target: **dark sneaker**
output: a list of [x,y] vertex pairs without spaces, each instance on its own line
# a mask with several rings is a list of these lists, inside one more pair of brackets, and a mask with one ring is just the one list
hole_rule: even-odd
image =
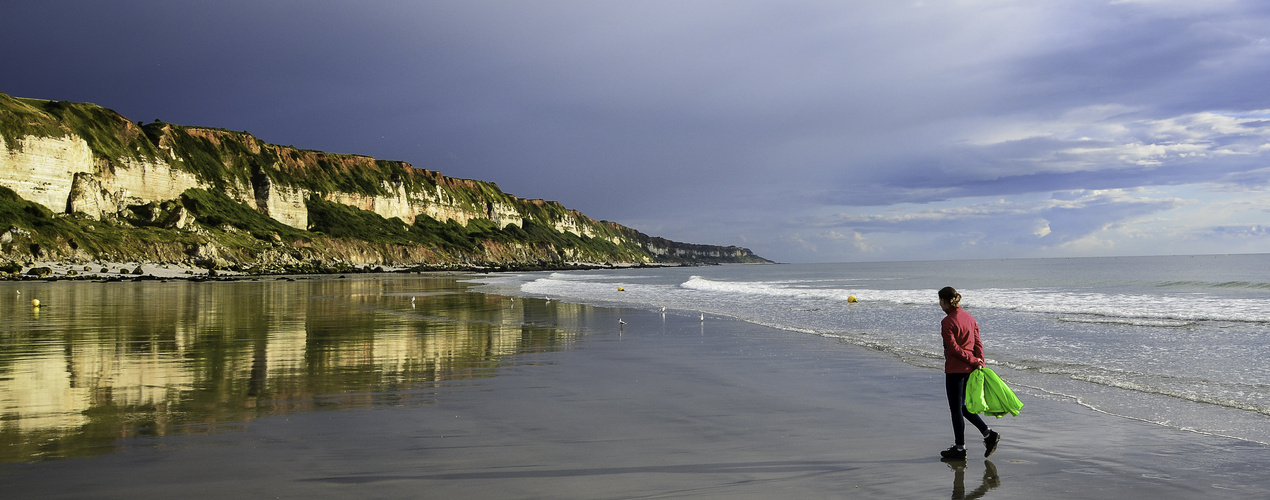
[[990,431],[989,435],[984,439],[985,447],[985,452],[984,457],[990,457],[995,451],[1000,440],[1000,434],[994,431]]
[[967,453],[965,449],[954,446],[940,452],[941,458],[944,460],[966,460]]

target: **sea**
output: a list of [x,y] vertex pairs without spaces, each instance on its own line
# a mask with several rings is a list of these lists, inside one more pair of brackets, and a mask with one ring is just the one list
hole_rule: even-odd
[[978,320],[988,364],[1020,395],[1071,402],[1099,412],[1181,430],[1267,444],[1270,439],[1270,254],[1216,255],[705,266],[495,274],[474,276],[475,291],[609,307],[634,308],[694,317],[704,322],[730,317],[787,331],[790,338],[811,335],[849,344],[931,370],[943,369],[937,289],[952,285],[963,295],[962,306]]

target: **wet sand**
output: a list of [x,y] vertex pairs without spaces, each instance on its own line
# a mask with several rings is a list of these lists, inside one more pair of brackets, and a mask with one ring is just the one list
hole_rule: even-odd
[[937,456],[953,439],[942,392],[943,374],[822,337],[775,330],[731,320],[637,310],[596,309],[579,326],[580,342],[565,351],[522,354],[491,377],[463,380],[411,394],[408,403],[263,418],[207,433],[124,439],[115,452],[94,457],[0,465],[0,489],[6,498],[958,498],[1263,498],[1270,489],[1270,450],[1265,446],[1185,432],[1097,413],[1068,401],[1048,399],[1017,387],[1026,406],[1021,417],[989,420],[1003,436],[998,453],[984,461],[981,443],[971,439],[966,463],[941,463]]

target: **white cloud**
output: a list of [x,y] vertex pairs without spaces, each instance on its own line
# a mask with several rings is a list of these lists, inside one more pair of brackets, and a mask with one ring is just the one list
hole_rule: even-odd
[[787,244],[792,243],[794,247],[803,252],[814,254],[818,252],[818,247],[813,243],[803,238],[800,234],[795,233],[781,237]]
[[830,242],[841,248],[850,248],[854,253],[861,254],[870,254],[878,252],[880,248],[876,246],[860,232],[852,231],[848,236],[832,229],[819,234],[821,238]]
[[1007,119],[995,125],[988,126],[961,141],[971,147],[997,151],[1032,139],[1031,146],[1010,147],[1015,153],[1008,162],[991,169],[999,174],[1017,175],[1046,172],[1092,171],[1160,166],[1170,162],[1233,156],[1261,156],[1270,151],[1270,125],[1270,109],[1245,112],[1199,112],[1163,118],[1142,118],[1129,107],[1114,105],[1099,105],[1074,110],[1051,121],[1015,121]]
[[1035,235],[1039,238],[1043,238],[1051,233],[1051,229],[1048,221],[1042,218],[1038,218],[1036,222],[1036,228],[1033,233]]
[[1106,190],[1081,190],[1056,192],[1049,199],[1009,201],[1002,199],[938,208],[922,208],[918,205],[901,205],[893,207],[880,214],[863,214],[841,213],[828,217],[815,218],[808,221],[813,224],[832,227],[857,225],[878,226],[889,226],[949,223],[1009,216],[1022,216],[1035,217],[1046,212],[1058,210],[1083,210],[1096,207],[1105,208],[1117,205],[1177,206],[1186,202],[1175,198],[1150,198],[1145,189],[1110,189]]
[[881,249],[874,246],[864,235],[859,232],[853,232],[852,237],[852,247],[858,251],[864,253],[875,253]]

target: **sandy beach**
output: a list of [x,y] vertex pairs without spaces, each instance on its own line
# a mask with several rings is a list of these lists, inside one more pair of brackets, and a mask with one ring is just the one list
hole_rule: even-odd
[[[773,329],[719,317],[698,318],[685,312],[588,308],[581,322],[563,327],[576,329],[577,341],[567,349],[517,355],[490,375],[401,391],[402,403],[299,412],[217,427],[208,431],[122,438],[114,451],[96,456],[0,465],[0,490],[9,498],[982,498],[1263,498],[1269,489],[1267,447],[1099,414],[1067,400],[1046,398],[1016,387],[1025,406],[1022,416],[989,421],[1004,437],[996,455],[983,460],[981,443],[971,439],[966,463],[942,463],[937,455],[952,439],[942,391],[942,374],[828,338]],[[549,322],[553,318],[525,316],[525,324]]]

